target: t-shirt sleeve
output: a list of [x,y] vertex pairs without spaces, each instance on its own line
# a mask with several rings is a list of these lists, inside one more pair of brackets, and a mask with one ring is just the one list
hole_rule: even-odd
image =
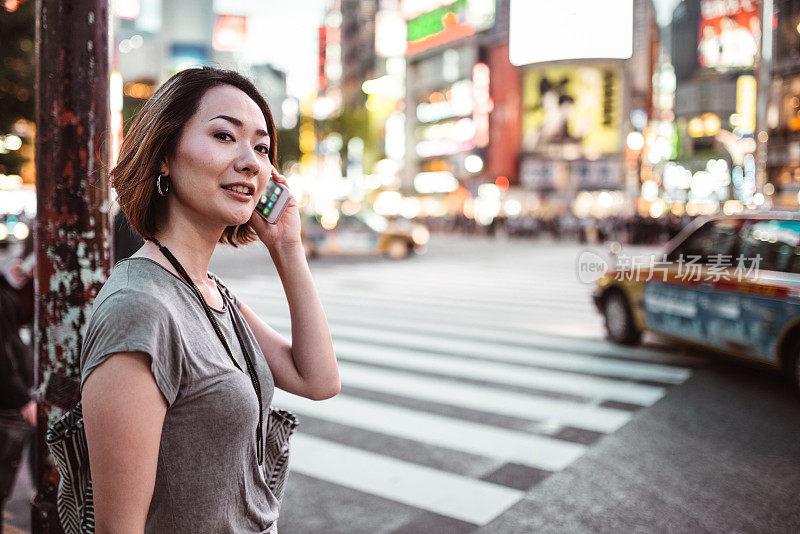
[[167,405],[171,406],[177,397],[182,374],[182,355],[179,333],[168,309],[162,302],[150,295],[134,290],[122,289],[109,296],[94,309],[85,335],[81,352],[81,390],[87,378],[94,369],[114,354],[121,352],[144,352],[151,356],[151,370],[157,385],[167,401]]

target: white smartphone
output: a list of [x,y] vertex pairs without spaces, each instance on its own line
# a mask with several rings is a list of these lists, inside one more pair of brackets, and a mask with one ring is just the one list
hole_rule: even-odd
[[268,183],[265,191],[257,203],[255,211],[259,213],[268,223],[274,224],[279,220],[288,204],[290,193],[289,189],[283,185],[270,179]]

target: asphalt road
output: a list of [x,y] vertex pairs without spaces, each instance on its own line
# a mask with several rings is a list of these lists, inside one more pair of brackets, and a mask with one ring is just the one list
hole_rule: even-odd
[[[278,524],[282,534],[349,533],[705,532],[800,532],[800,516],[796,513],[800,488],[800,401],[776,374],[650,338],[635,349],[618,347],[602,339],[602,322],[589,301],[591,287],[578,282],[575,261],[585,247],[563,243],[499,240],[434,235],[428,253],[397,262],[379,258],[320,258],[309,262],[331,327],[343,382],[342,394],[318,403],[276,391],[274,405],[294,411],[302,421],[292,443],[291,473]],[[280,283],[262,246],[239,250],[219,249],[210,267],[229,288],[286,337],[290,337],[288,311]],[[11,511],[24,510],[27,473],[22,473]]]

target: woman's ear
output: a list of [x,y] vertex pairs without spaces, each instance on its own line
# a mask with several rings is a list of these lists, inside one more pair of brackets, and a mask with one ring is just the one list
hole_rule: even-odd
[[169,170],[166,161],[162,161],[160,164],[159,169],[159,173],[164,175],[167,176],[169,175]]

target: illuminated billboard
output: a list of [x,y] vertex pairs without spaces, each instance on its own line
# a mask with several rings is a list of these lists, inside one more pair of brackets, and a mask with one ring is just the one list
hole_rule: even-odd
[[601,2],[597,0],[511,0],[509,23],[509,57],[512,64],[518,66],[534,63],[559,60],[594,58],[627,59],[631,57],[633,49],[633,0],[607,0]]
[[539,67],[526,72],[523,78],[522,144],[524,152],[541,154],[553,158],[576,159],[580,157],[592,158],[605,154],[618,153],[621,149],[621,138],[622,88],[620,71],[614,66],[588,66],[584,67]]
[[754,67],[761,35],[761,29],[758,0],[702,0],[700,5],[701,17],[698,42],[699,65],[719,70],[738,69],[746,69]]
[[217,15],[212,41],[213,49],[223,51],[236,51],[244,49],[247,43],[247,20],[244,16],[224,14]]
[[113,15],[117,17],[129,20],[135,20],[140,16],[141,4],[140,0],[116,0],[110,4],[113,11]]
[[[406,54],[412,55],[471,35],[491,27],[495,19],[495,5],[494,0],[456,0],[448,3],[442,2],[436,8],[429,11],[415,14],[408,19],[406,27],[407,43]],[[405,11],[407,16],[411,14],[407,5]]]

